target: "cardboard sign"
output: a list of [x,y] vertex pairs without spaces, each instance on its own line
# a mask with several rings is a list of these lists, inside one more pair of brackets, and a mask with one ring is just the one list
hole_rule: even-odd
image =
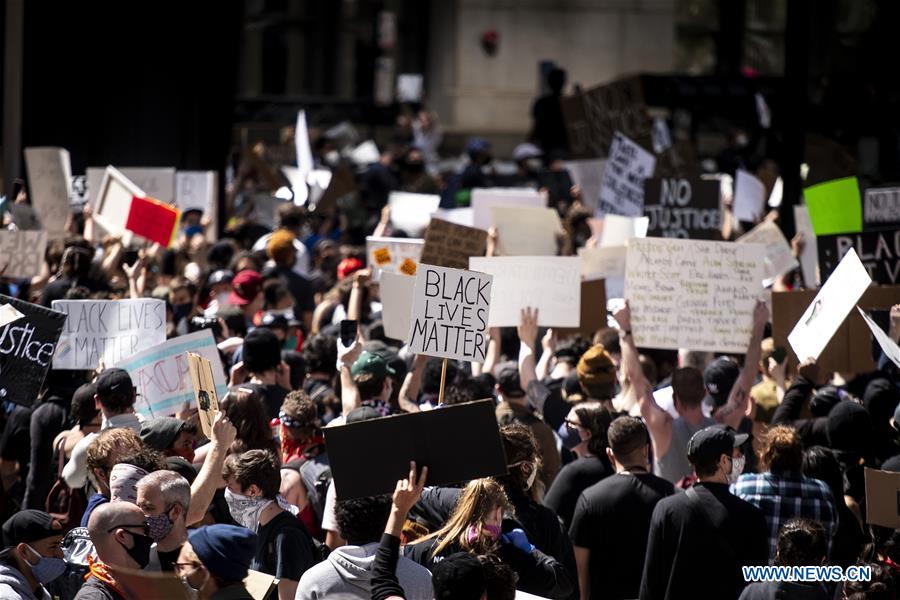
[[728,353],[745,353],[751,334],[753,309],[763,290],[762,281],[765,275],[764,249],[761,245],[660,238],[633,239],[629,242],[626,261],[625,296],[630,302],[636,344],[640,347],[669,349],[688,348],[694,350]]
[[563,163],[564,168],[568,171],[574,185],[581,189],[582,201],[586,208],[593,213],[598,208],[606,160],[600,159],[593,159],[589,160],[576,160]]
[[390,208],[391,227],[401,230],[412,236],[420,236],[430,222],[431,216],[440,204],[440,196],[429,194],[419,194],[403,192],[391,192],[388,201]]
[[382,304],[382,318],[385,334],[389,338],[405,342],[410,330],[410,320],[412,312],[416,277],[385,271],[381,273],[379,287]]
[[626,245],[616,247],[606,247],[578,248],[578,256],[582,259],[581,266],[581,277],[587,281],[617,277],[624,277],[625,271],[627,249]]
[[65,315],[53,310],[5,296],[0,295],[0,304],[8,305],[23,316],[12,320],[0,327],[0,399],[31,407],[35,402],[53,358],[55,349],[65,321]]
[[900,348],[895,341],[874,322],[869,315],[864,312],[861,308],[856,307],[885,356],[895,364],[900,369]]
[[[408,477],[410,461],[415,461],[418,468],[428,466],[428,485],[444,485],[479,478],[506,474],[506,461],[492,399],[447,406],[433,410],[374,419],[351,424],[324,428],[337,499],[342,500],[392,493],[398,480]],[[361,460],[360,451],[378,447],[378,461]],[[465,443],[460,443],[461,431],[465,437]]]
[[508,256],[555,256],[557,252],[557,236],[562,233],[563,229],[556,209],[544,207],[539,208],[494,206],[490,208],[492,221],[497,229],[497,255]]
[[95,198],[94,220],[111,235],[123,235],[127,245],[131,240],[131,234],[127,232],[126,227],[133,197],[145,197],[145,192],[114,167],[108,166],[105,170]]
[[198,411],[199,420],[204,434],[208,439],[212,439],[212,428],[219,411],[219,407],[216,377],[217,372],[222,379],[221,363],[215,371],[210,361],[198,354],[191,352],[186,353],[195,400]]
[[420,262],[425,240],[423,239],[381,237],[367,236],[366,243],[368,265],[376,268],[381,271],[387,271],[399,273],[402,265],[408,259],[416,263]]
[[53,309],[66,314],[67,318],[53,363],[54,369],[95,369],[101,357],[107,366],[116,365],[137,353],[166,342],[166,301],[153,299],[123,300],[54,300],[52,304]]
[[555,331],[562,336],[579,334],[590,339],[600,329],[607,327],[607,292],[604,280],[595,280],[581,282],[580,301],[580,325],[576,328],[556,328]]
[[468,259],[472,256],[484,256],[486,250],[487,232],[483,230],[453,223],[436,218],[432,218],[424,234],[424,245],[421,257],[421,263],[426,264],[461,269],[468,269]]
[[152,242],[156,242],[165,248],[169,247],[173,241],[176,234],[180,218],[180,211],[176,208],[152,198],[133,197],[126,224],[126,229]]
[[900,188],[870,188],[865,191],[863,217],[864,225],[876,228],[892,225],[900,224]]
[[494,257],[474,258],[469,260],[470,270],[491,274],[494,278],[492,292],[489,327],[514,327],[519,325],[523,308],[530,307],[539,309],[539,326],[580,328],[581,268],[581,259],[577,257]]
[[208,329],[174,338],[132,355],[114,365],[129,372],[139,394],[138,402],[135,407],[136,411],[149,418],[161,416],[174,415],[184,403],[192,403],[196,398],[192,381],[192,374],[186,353],[198,354],[211,363],[212,375],[216,393],[221,397],[227,390],[227,382],[213,335]]
[[862,208],[858,183],[854,176],[830,181],[809,187],[804,189],[804,197],[814,231],[817,236],[840,233],[849,233],[862,231]]
[[638,144],[617,131],[611,143],[607,162],[604,170],[597,212],[599,214],[617,214],[625,216],[638,217],[643,214],[644,200],[643,181],[653,176],[656,162],[654,155],[646,151]]
[[763,217],[766,199],[766,188],[762,181],[743,169],[737,169],[734,185],[733,212],[735,219],[746,222],[756,223]]
[[484,363],[489,337],[487,333],[493,277],[478,272],[427,265],[421,265],[417,272],[413,300],[413,308],[410,319],[410,328],[407,338],[410,352],[435,357]]
[[874,282],[882,284],[891,284],[900,283],[900,229],[880,231],[867,231],[855,233],[817,236],[817,240],[820,277],[828,278],[850,249],[854,249]]
[[51,240],[64,238],[66,234],[65,229],[70,210],[70,198],[72,194],[72,176],[69,152],[63,148],[53,147],[34,147],[25,149],[24,153],[27,170],[31,203],[38,214],[43,228]]
[[180,578],[172,573],[168,572],[154,572],[115,566],[109,566],[110,570],[116,582],[117,587],[121,588],[127,598],[165,598],[169,600],[187,600],[191,598]]
[[607,215],[602,219],[589,219],[593,231],[595,227],[599,228],[600,247],[624,247],[629,239],[636,238],[642,238],[647,236],[649,225],[649,217],[643,217],[633,218],[616,215]]
[[804,245],[799,258],[804,281],[807,287],[817,287],[819,282],[818,267],[818,256],[817,239],[810,220],[807,207],[803,205],[794,205],[795,230],[803,235]]
[[0,230],[0,271],[5,277],[16,278],[30,278],[40,275],[44,262],[47,242],[48,232],[44,231],[22,231]]
[[492,188],[488,189],[476,188],[471,191],[471,205],[473,217],[472,226],[482,229],[487,230],[493,225],[490,208],[496,206],[516,207],[525,208],[529,207],[536,208],[547,206],[547,198],[535,190],[528,188]]
[[2,304],[0,307],[0,327],[3,327],[24,317],[25,315],[17,310],[16,308],[9,304]]
[[649,219],[647,235],[653,237],[662,237],[700,239],[721,239],[720,182],[715,180],[677,178],[652,178],[644,180],[644,213]]
[[866,500],[866,520],[867,524],[877,525],[891,529],[900,528],[900,473],[864,468]]
[[766,278],[763,285],[769,287],[777,277],[797,267],[797,261],[793,256],[791,248],[778,226],[771,222],[766,221],[758,225],[737,240],[738,243],[755,243],[764,245],[766,249],[765,259],[766,269]]
[[833,335],[865,291],[873,283],[855,251],[851,249],[819,291],[813,301],[807,308],[794,328],[788,336],[788,341],[799,359],[813,358],[817,359]]
[[277,581],[274,576],[250,569],[243,583],[249,595],[255,600],[270,600],[276,597],[275,590],[277,586]]

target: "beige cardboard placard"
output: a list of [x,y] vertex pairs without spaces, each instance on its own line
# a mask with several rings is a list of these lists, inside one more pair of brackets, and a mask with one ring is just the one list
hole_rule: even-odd
[[866,508],[866,517],[867,523],[895,529],[900,527],[900,473],[884,471],[866,468],[864,472],[865,476]]
[[219,411],[219,406],[212,369],[211,362],[198,354],[187,352],[191,378],[199,413],[199,419],[204,435],[211,440],[212,426]]
[[420,262],[426,264],[467,270],[469,256],[484,256],[486,250],[487,232],[481,229],[458,224],[436,218],[432,218],[424,234],[425,241]]
[[605,282],[604,278],[590,281],[581,281],[581,307],[580,326],[576,328],[563,328],[556,331],[561,335],[579,334],[590,338],[597,331],[607,327],[607,303]]

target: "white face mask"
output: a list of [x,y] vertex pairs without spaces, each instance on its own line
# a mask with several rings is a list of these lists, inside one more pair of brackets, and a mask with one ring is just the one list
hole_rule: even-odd
[[728,483],[733,484],[737,483],[739,477],[742,473],[745,465],[745,457],[743,456],[732,458],[732,468],[731,472],[727,475]]
[[226,488],[225,493],[225,498],[232,518],[239,524],[256,533],[259,523],[259,517],[261,513],[273,500],[266,499],[261,497],[252,497],[232,492],[230,489]]

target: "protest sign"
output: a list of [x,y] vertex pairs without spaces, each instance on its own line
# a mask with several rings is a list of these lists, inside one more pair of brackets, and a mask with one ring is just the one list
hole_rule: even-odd
[[17,310],[15,307],[9,304],[0,304],[0,327],[3,327],[24,317],[25,315]]
[[27,231],[0,230],[0,271],[5,277],[16,278],[30,278],[40,275],[44,262],[48,232],[43,230]]
[[492,221],[497,229],[497,254],[504,256],[555,256],[557,252],[557,236],[562,234],[563,228],[556,209],[543,207],[539,208],[494,206],[490,208]]
[[243,582],[248,594],[255,600],[270,600],[276,596],[275,591],[278,580],[272,575],[249,569],[248,573]]
[[523,308],[531,307],[539,309],[539,325],[549,327],[567,327],[572,328],[580,326],[581,271],[581,259],[577,257],[490,257],[480,258],[472,257],[469,262],[469,269],[493,275],[493,281],[489,327],[514,327],[519,325]]
[[807,308],[794,328],[788,336],[788,341],[800,360],[811,358],[817,359],[829,341],[872,281],[855,251],[851,249],[821,288],[811,304]]
[[900,225],[900,188],[870,188],[865,191],[863,216],[864,226],[870,226],[874,228],[884,227],[888,225]]
[[528,188],[494,188],[488,189],[476,188],[471,191],[471,206],[473,214],[472,226],[487,230],[493,225],[490,208],[494,206],[521,207],[544,207],[548,204],[546,197],[535,190]]
[[619,132],[616,132],[611,143],[607,162],[604,171],[597,210],[597,214],[617,214],[625,216],[637,217],[643,215],[644,199],[643,183],[645,179],[653,176],[656,160],[654,156],[639,145]]
[[644,180],[644,213],[649,219],[647,235],[653,237],[687,238],[694,239],[721,239],[720,182],[715,180],[676,178],[651,178]]
[[900,283],[900,229],[895,230],[873,231],[846,234],[822,235],[817,237],[819,273],[823,279],[828,277],[851,248],[855,250],[873,281],[882,284]]
[[736,220],[746,222],[757,223],[762,217],[765,209],[766,195],[766,188],[762,181],[743,169],[737,169],[734,185],[733,204],[733,213]]
[[16,314],[9,314],[4,325],[0,326],[0,400],[9,401],[26,406],[32,406],[35,402],[53,358],[56,345],[65,321],[65,315],[53,310],[5,296],[0,295],[0,304],[9,306],[23,316],[10,320]]
[[400,268],[407,259],[416,263],[420,262],[424,246],[424,239],[398,238],[367,236],[366,240],[367,258],[367,265],[381,271],[400,272]]
[[771,285],[775,278],[796,267],[797,262],[793,255],[789,244],[778,226],[771,222],[765,221],[755,227],[736,241],[740,243],[756,243],[764,245],[766,249],[765,259],[766,267],[766,278],[763,283],[767,288]]
[[617,246],[613,247],[606,247],[578,248],[578,256],[582,259],[581,266],[581,275],[583,279],[588,280],[606,279],[616,277],[624,277],[627,250],[627,246]]
[[853,176],[829,181],[805,188],[803,193],[814,232],[818,236],[831,234],[859,232],[862,228],[862,207],[857,179]]
[[432,214],[432,219],[440,219],[452,223],[469,227],[474,227],[474,210],[470,207],[464,207],[466,208],[446,209],[439,208]]
[[174,204],[176,199],[175,194],[176,170],[172,167],[120,167],[119,171],[143,191],[145,196],[150,196],[168,204]]
[[153,198],[143,198],[135,196],[132,200],[126,224],[126,229],[152,242],[158,243],[164,248],[168,248],[173,241],[176,234],[180,218],[180,211],[176,208]]
[[820,280],[818,273],[818,253],[817,240],[810,221],[807,207],[804,205],[794,205],[795,230],[801,234],[804,242],[802,251],[799,258],[804,282],[809,287],[817,287]]
[[867,524],[880,526],[892,529],[900,528],[900,473],[866,468],[864,470],[866,502],[866,520]]
[[600,329],[607,327],[607,298],[605,280],[581,281],[580,300],[580,323],[578,327],[572,328],[556,328],[555,331],[561,336],[578,334],[590,339]]
[[599,234],[601,247],[624,247],[628,240],[636,237],[642,238],[647,236],[649,221],[649,217],[640,217],[634,218],[610,214],[601,219],[588,219],[593,222],[599,222],[600,232]]
[[166,336],[166,301],[148,298],[130,300],[53,300],[52,305],[53,309],[66,314],[66,320],[53,363],[54,369],[96,369],[101,358],[106,366],[115,365],[139,352],[165,342]]
[[66,237],[65,229],[70,210],[70,198],[72,194],[72,178],[69,152],[63,148],[53,147],[33,147],[24,149],[31,203],[38,214],[43,228],[51,240]]
[[401,230],[412,236],[420,236],[428,224],[432,214],[439,207],[440,199],[438,195],[401,192],[391,192],[388,201],[390,209],[391,227]]
[[389,338],[405,342],[410,329],[410,319],[413,307],[413,300],[416,277],[407,275],[383,271],[379,283],[380,295],[382,303],[382,318],[385,334]]
[[664,238],[630,239],[626,259],[625,296],[630,303],[636,344],[640,347],[668,349],[688,348],[698,350],[727,353],[745,353],[751,334],[753,309],[763,290],[762,281],[765,275],[764,248],[757,244],[745,244]]
[[297,165],[302,173],[309,173],[314,167],[305,111],[306,110],[299,110],[297,116],[295,128],[295,145]]
[[461,269],[468,269],[468,259],[472,256],[483,256],[486,250],[487,232],[483,230],[453,223],[436,218],[432,218],[424,234],[424,244],[421,257],[421,263],[426,264]]
[[210,330],[202,330],[160,343],[137,353],[116,363],[107,363],[107,366],[115,366],[128,371],[139,394],[139,400],[136,406],[136,411],[148,417],[174,415],[184,403],[193,403],[196,397],[192,383],[192,375],[187,353],[196,353],[211,363],[212,377],[218,397],[222,397],[227,390],[227,382],[215,340]]
[[132,198],[137,197],[145,197],[145,192],[114,167],[108,166],[105,170],[95,197],[94,214],[94,220],[111,235],[124,235],[126,244],[130,243],[131,235],[126,229]]
[[591,213],[595,212],[598,206],[606,160],[598,159],[576,160],[563,163],[564,168],[568,171],[574,185],[580,187],[582,198],[582,202]]
[[857,306],[859,312],[885,356],[895,364],[900,369],[900,348],[895,341],[874,322],[870,316]]
[[176,171],[175,205],[180,211],[199,210],[207,216],[214,218],[215,214],[217,191],[217,175],[215,171]]
[[212,428],[219,411],[219,406],[216,379],[214,375],[218,374],[220,379],[224,380],[221,363],[214,369],[210,360],[194,352],[186,352],[194,395],[195,403],[198,409],[198,415],[203,433],[208,439],[212,439]]
[[397,102],[409,102],[416,103],[422,101],[423,83],[423,74],[398,74],[396,86]]
[[417,269],[409,331],[407,338],[410,353],[474,362],[484,362],[489,338],[487,334],[490,305],[492,277],[482,273],[423,264]]
[[[408,476],[411,461],[416,461],[417,468],[428,467],[428,484],[435,486],[506,474],[506,462],[492,399],[447,406],[440,409],[386,417],[323,429],[338,500],[392,493],[398,480]],[[377,447],[378,461],[360,460],[360,449]],[[465,443],[460,443],[460,431],[465,433]]]
[[161,572],[147,571],[117,566],[108,566],[109,570],[115,579],[117,589],[124,593],[118,595],[129,598],[164,598],[168,600],[190,600],[192,597],[179,577],[170,572]]

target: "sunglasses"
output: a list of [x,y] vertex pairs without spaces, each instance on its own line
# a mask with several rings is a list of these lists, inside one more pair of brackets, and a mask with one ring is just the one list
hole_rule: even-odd
[[111,533],[117,529],[125,529],[134,528],[141,529],[143,533],[146,537],[150,537],[150,530],[149,526],[146,522],[139,524],[127,524],[117,525],[107,530],[107,533]]

